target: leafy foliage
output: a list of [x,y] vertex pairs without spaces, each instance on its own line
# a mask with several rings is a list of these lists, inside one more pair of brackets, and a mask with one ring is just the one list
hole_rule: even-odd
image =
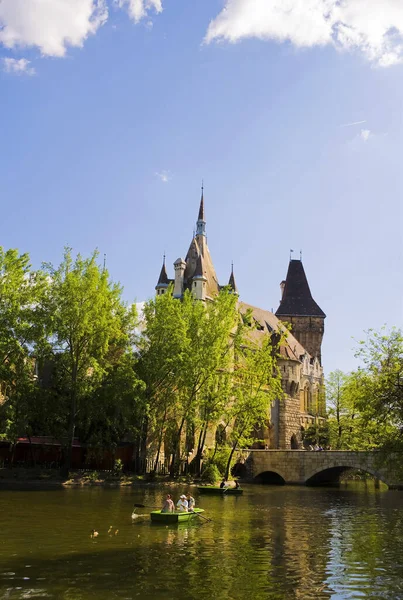
[[281,378],[277,363],[278,344],[282,341],[280,336],[273,338],[266,336],[261,340],[255,342],[250,339],[245,339],[239,358],[235,365],[232,383],[232,399],[226,410],[226,419],[231,428],[231,438],[232,446],[226,467],[225,478],[228,478],[235,449],[249,446],[253,443],[254,431],[259,429],[269,421],[269,409],[274,399],[281,399],[283,395],[281,384]]
[[216,465],[213,463],[209,463],[203,468],[201,476],[203,481],[207,483],[214,484],[219,480],[222,476]]
[[332,446],[338,449],[383,449],[389,451],[403,449],[403,339],[401,330],[393,329],[389,332],[384,329],[379,332],[371,330],[367,331],[367,339],[360,342],[356,354],[361,361],[361,366],[355,371],[349,374],[344,374],[339,371],[330,374],[327,384],[327,398],[329,409],[329,426]]

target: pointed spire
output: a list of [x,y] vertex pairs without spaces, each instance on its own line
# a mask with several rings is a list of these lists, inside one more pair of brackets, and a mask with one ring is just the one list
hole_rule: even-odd
[[201,199],[200,204],[198,217],[198,221],[205,221],[204,206],[204,187],[203,182],[202,180],[201,193]]
[[158,281],[157,286],[160,285],[167,285],[169,284],[169,280],[167,275],[165,261],[165,253],[163,256],[163,263]]
[[232,292],[238,293],[238,289],[235,280],[233,266],[233,261],[231,264],[231,274],[229,280],[229,284],[228,282],[229,287],[234,291]]
[[204,188],[203,183],[202,181],[201,194],[201,198],[199,210],[198,218],[197,222],[196,235],[205,235],[205,229],[206,221],[205,223],[204,201]]
[[303,316],[320,317],[325,318],[325,314],[313,299],[306,276],[303,265],[301,260],[291,259],[289,265],[283,293],[280,305],[275,314],[277,317],[294,316]]

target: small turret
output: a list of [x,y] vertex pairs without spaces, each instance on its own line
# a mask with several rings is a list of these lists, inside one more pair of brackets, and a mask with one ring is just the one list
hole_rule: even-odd
[[196,299],[204,301],[206,300],[206,287],[207,279],[204,266],[203,256],[200,254],[197,260],[196,267],[193,277],[192,286],[192,291]]
[[168,287],[170,282],[167,275],[165,261],[165,254],[163,258],[163,263],[160,274],[157,284],[155,288],[157,292],[157,296],[158,295],[164,294]]
[[231,272],[228,285],[231,289],[233,293],[238,294],[238,289],[235,280],[233,268],[233,264],[232,262],[231,268]]
[[181,298],[183,294],[184,288],[184,275],[186,267],[186,263],[183,258],[179,258],[174,262],[175,275],[174,286],[174,290],[173,294],[175,298]]

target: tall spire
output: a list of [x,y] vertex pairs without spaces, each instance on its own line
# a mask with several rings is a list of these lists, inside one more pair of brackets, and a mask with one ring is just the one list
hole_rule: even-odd
[[196,231],[196,235],[205,235],[205,224],[206,226],[204,207],[204,189],[203,182],[202,180],[201,193],[201,197],[198,217]]
[[232,290],[233,292],[238,293],[238,289],[235,280],[233,268],[233,261],[231,264],[231,272],[228,285]]

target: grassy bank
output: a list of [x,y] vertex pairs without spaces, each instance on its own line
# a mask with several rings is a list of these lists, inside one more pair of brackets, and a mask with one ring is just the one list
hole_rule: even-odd
[[185,483],[189,485],[195,484],[191,478],[183,477],[172,479],[167,475],[163,476],[159,475],[152,477],[148,475],[141,476],[129,473],[121,473],[90,471],[72,471],[68,479],[62,478],[58,469],[33,468],[4,468],[0,469],[0,485],[3,489],[8,487],[25,486],[32,484],[35,487],[43,485],[43,487],[50,486],[94,486],[117,487],[142,485],[153,486],[173,485],[178,484],[182,485]]

